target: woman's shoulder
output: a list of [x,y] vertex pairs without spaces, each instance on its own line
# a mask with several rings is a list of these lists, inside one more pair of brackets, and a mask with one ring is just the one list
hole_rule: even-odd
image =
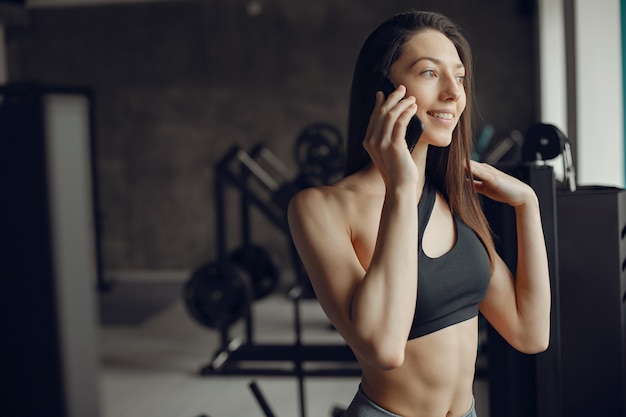
[[289,207],[290,211],[298,210],[298,212],[305,211],[311,211],[316,212],[332,210],[333,211],[341,209],[350,199],[347,190],[335,183],[330,185],[324,185],[305,188],[296,193],[292,198]]
[[331,215],[348,219],[355,212],[355,208],[361,206],[366,198],[365,194],[358,184],[350,177],[346,177],[334,183],[327,185],[316,186],[303,189],[294,195],[289,206],[289,211],[312,216],[324,216]]

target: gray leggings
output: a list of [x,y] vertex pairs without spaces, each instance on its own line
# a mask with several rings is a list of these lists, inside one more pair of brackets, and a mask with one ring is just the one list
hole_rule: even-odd
[[[396,414],[392,413],[381,407],[368,398],[366,394],[362,390],[360,386],[354,398],[349,406],[342,416],[343,417],[403,417]],[[471,409],[462,417],[477,417],[475,409],[475,402],[473,399]]]

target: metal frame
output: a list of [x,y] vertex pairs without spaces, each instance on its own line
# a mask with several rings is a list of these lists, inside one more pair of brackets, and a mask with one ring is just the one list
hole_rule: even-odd
[[[345,344],[303,344],[302,339],[301,310],[300,305],[308,278],[291,239],[285,210],[277,206],[271,199],[271,195],[277,192],[280,188],[293,182],[295,178],[265,146],[258,145],[250,154],[238,146],[233,146],[215,166],[215,194],[217,221],[217,249],[219,262],[227,262],[226,201],[225,194],[228,187],[233,187],[240,192],[240,209],[242,228],[242,244],[248,244],[250,240],[250,210],[253,205],[258,209],[281,231],[287,236],[297,281],[287,296],[293,302],[295,342],[291,344],[255,344],[252,313],[245,317],[245,339],[230,337],[228,328],[220,329],[221,337],[221,345],[209,363],[200,370],[200,375],[252,375],[275,376],[297,376],[299,384],[300,416],[306,417],[305,405],[304,376],[338,376],[347,377],[360,376],[361,372],[351,349]],[[273,176],[262,165],[267,163],[275,171]],[[259,189],[259,184],[265,189],[267,196],[263,196]],[[252,366],[250,362],[261,362],[265,366]],[[252,179],[258,184],[254,188]],[[304,366],[310,363],[315,366]]]

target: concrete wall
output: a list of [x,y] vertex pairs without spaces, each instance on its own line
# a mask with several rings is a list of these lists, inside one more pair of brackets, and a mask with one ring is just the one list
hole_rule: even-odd
[[[25,24],[5,28],[9,80],[87,86],[94,90],[98,187],[97,204],[103,265],[106,270],[187,270],[215,257],[215,205],[213,191],[213,166],[234,143],[248,148],[261,141],[293,169],[297,170],[292,155],[293,142],[303,127],[313,122],[328,122],[345,131],[350,80],[356,55],[367,34],[387,16],[411,7],[442,11],[463,25],[475,50],[477,77],[478,129],[487,124],[494,125],[496,137],[502,137],[514,129],[524,130],[537,119],[535,36],[535,13],[530,0],[484,0],[479,5],[465,0],[371,2],[366,8],[363,1],[216,0],[212,1],[184,1],[30,9]],[[279,254],[285,251],[287,239],[256,212],[253,217],[253,240]],[[235,234],[240,226],[237,216],[230,216],[228,230]],[[238,244],[236,235],[229,240],[234,247]]]

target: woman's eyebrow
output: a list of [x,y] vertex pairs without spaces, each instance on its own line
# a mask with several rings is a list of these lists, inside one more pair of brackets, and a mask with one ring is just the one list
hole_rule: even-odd
[[[410,66],[411,68],[421,61],[426,60],[430,61],[440,66],[442,62],[443,61],[437,58],[426,56],[425,56],[417,58],[415,61],[414,60]],[[455,67],[459,69],[464,68],[464,67],[463,63],[459,62]]]

